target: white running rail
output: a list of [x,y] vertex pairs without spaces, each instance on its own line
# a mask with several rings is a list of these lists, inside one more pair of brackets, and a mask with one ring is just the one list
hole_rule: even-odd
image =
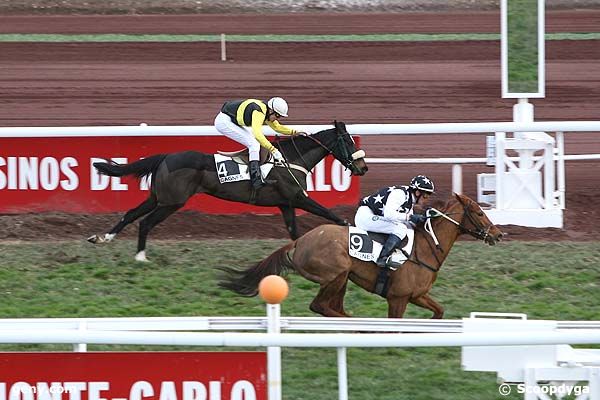
[[[339,400],[348,400],[348,393],[346,347],[400,347],[532,345],[537,348],[541,345],[600,344],[600,321],[565,321],[511,320],[512,331],[479,332],[465,331],[465,321],[472,325],[473,318],[460,320],[385,319],[369,318],[280,317],[280,305],[267,305],[267,317],[185,317],[121,318],[52,318],[0,319],[0,343],[74,344],[76,351],[87,351],[86,344],[117,344],[268,347],[268,382],[281,382],[281,347],[332,347],[337,348]],[[269,400],[281,400],[281,384],[269,385]],[[493,321],[494,314],[474,313],[481,320]],[[539,324],[552,326],[552,329],[540,330]],[[285,332],[328,332],[324,333],[280,333]],[[269,333],[240,332],[258,330]],[[498,314],[504,318],[509,314]],[[397,336],[393,332],[404,333]]]

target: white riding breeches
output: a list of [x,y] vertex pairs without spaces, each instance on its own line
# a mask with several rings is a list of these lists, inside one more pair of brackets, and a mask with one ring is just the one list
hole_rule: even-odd
[[396,235],[401,239],[405,238],[409,229],[405,223],[400,221],[393,221],[374,214],[368,206],[360,206],[357,211],[355,217],[355,226],[363,230],[381,233],[392,234]]
[[235,141],[245,146],[249,149],[249,161],[259,160],[260,149],[260,145],[249,128],[241,127],[232,122],[230,115],[229,116],[221,112],[215,117],[214,125],[217,131]]

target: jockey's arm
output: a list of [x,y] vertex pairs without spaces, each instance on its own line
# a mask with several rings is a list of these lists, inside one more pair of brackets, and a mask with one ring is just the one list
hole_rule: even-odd
[[265,136],[262,130],[262,126],[265,119],[265,115],[259,111],[255,110],[252,114],[252,119],[251,128],[254,136],[261,146],[272,152],[276,149],[271,143]]
[[280,122],[276,120],[271,122],[272,121],[266,120],[267,124],[275,131],[282,134],[289,135],[293,135],[297,133],[297,131],[279,123]]
[[384,218],[397,223],[404,223],[408,221],[408,214],[411,212],[404,213],[399,211],[400,207],[406,202],[407,198],[406,193],[401,190],[394,190],[389,194],[387,202],[384,208],[383,213]]

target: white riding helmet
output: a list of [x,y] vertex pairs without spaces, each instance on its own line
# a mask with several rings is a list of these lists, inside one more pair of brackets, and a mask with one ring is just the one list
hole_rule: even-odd
[[280,115],[280,116],[287,117],[288,115],[288,105],[286,101],[282,98],[280,97],[274,97],[270,99],[269,99],[267,103],[267,106],[276,113]]

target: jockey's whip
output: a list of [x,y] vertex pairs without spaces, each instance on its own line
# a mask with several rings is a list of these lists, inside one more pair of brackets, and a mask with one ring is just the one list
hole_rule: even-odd
[[[307,192],[300,183],[292,172],[288,162],[283,153],[280,154],[283,156],[283,159],[279,161],[287,170],[295,182],[301,189],[305,197],[309,197]],[[296,149],[301,158],[302,154]],[[279,136],[276,136],[276,140],[279,141]],[[292,142],[295,147],[295,143],[293,141],[293,136],[292,138]],[[276,165],[276,161],[274,161],[273,164]],[[306,134],[305,132],[305,136],[309,136]]]
[[300,183],[292,172],[288,162],[285,159],[281,161],[282,164],[287,170],[298,186],[302,189],[302,193],[303,193],[305,197],[308,197],[308,193],[307,192]]

